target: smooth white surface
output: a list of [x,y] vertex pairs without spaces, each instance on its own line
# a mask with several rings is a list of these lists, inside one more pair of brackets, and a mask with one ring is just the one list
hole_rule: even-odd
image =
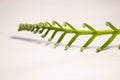
[[[85,22],[92,25],[95,29],[110,29],[104,25],[105,21],[109,21],[113,23],[117,28],[120,28],[120,1],[118,0],[0,0],[0,80],[120,80],[120,52],[117,48],[117,45],[120,44],[119,39],[120,41],[120,36],[117,37],[109,47],[105,50],[99,53],[95,53],[95,49],[101,46],[104,42],[106,40],[110,37],[108,36],[98,37],[89,47],[82,52],[79,52],[79,49],[90,36],[82,36],[78,39],[75,42],[70,48],[68,51],[64,51],[65,44],[66,44],[69,39],[70,39],[71,35],[66,36],[64,40],[62,42],[59,47],[55,48],[53,48],[55,42],[59,36],[55,37],[55,38],[52,42],[47,45],[47,39],[48,39],[50,35],[48,35],[46,39],[41,39],[39,34],[34,35],[34,34],[26,32],[22,32],[18,33],[17,31],[19,23],[35,23],[47,21],[51,22],[53,20],[58,20],[62,25],[64,21],[67,21],[74,25],[77,29],[83,29],[81,25]],[[19,38],[20,39],[15,39],[15,38]]]

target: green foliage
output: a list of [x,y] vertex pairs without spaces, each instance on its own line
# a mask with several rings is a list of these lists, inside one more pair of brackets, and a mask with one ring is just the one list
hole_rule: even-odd
[[[120,29],[118,29],[109,22],[104,23],[112,29],[110,30],[96,30],[91,26],[89,24],[85,23],[81,26],[86,27],[90,30],[78,30],[73,27],[70,23],[66,22],[64,22],[63,26],[58,23],[57,21],[53,21],[52,23],[47,22],[43,23],[35,24],[20,24],[19,27],[18,31],[26,31],[33,32],[34,34],[38,33],[40,34],[44,32],[45,29],[46,31],[45,33],[40,36],[43,38],[45,38],[50,31],[52,30],[54,31],[51,36],[48,40],[49,41],[53,40],[53,39],[56,35],[56,33],[61,32],[63,32],[59,38],[58,39],[56,43],[55,42],[55,47],[57,47],[65,36],[66,34],[70,34],[71,33],[75,34],[67,44],[65,48],[66,51],[80,35],[92,35],[85,44],[81,47],[80,51],[82,52],[96,37],[103,35],[107,35],[111,34],[112,35],[101,47],[97,48],[96,52],[99,52],[107,47],[116,37],[116,36],[120,34]],[[63,28],[65,27],[70,27],[68,28]],[[118,47],[120,50],[120,45]]]

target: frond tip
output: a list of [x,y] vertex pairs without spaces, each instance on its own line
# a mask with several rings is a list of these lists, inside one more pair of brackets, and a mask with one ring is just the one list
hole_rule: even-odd
[[[107,21],[105,24],[105,25],[110,27],[112,29],[110,30],[97,30],[93,28],[93,27],[86,23],[85,23],[81,26],[86,27],[90,30],[79,30],[74,27],[74,26],[67,22],[63,22],[65,23],[62,25],[58,24],[60,23],[56,21],[51,22],[53,23],[45,22],[46,23],[31,24],[20,24],[19,27],[18,31],[26,31],[33,32],[35,34],[37,33],[42,34],[41,37],[44,38],[51,32],[49,31],[53,31],[53,32],[49,39],[48,40],[49,42],[53,40],[57,33],[62,32],[63,32],[56,42],[54,47],[57,47],[61,42],[67,34],[71,34],[71,33],[75,35],[69,40],[70,41],[66,44],[65,49],[65,50],[69,50],[68,49],[75,41],[80,35],[91,35],[91,37],[86,42],[80,49],[81,52],[89,46],[91,42],[93,42],[94,39],[99,36],[106,35],[112,35],[101,47],[97,48],[96,52],[99,52],[105,49],[117,36],[118,35],[120,34],[120,29],[118,29],[114,26],[113,25],[113,24]],[[120,49],[120,45],[119,44],[118,49]],[[65,27],[70,27],[68,28],[63,28]],[[43,34],[41,33],[46,32]]]

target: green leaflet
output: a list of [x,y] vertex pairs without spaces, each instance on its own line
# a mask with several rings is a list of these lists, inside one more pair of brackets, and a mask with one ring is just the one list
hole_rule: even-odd
[[[46,31],[45,33],[40,36],[43,38],[45,38],[50,32],[52,30],[54,31],[51,36],[48,40],[49,41],[53,40],[53,39],[56,35],[59,32],[63,32],[59,38],[58,39],[56,43],[55,42],[55,47],[57,47],[63,39],[65,36],[66,35],[71,33],[75,34],[69,41],[66,45],[65,48],[66,51],[80,35],[91,35],[91,36],[85,44],[81,47],[80,51],[82,52],[85,48],[89,46],[90,44],[96,37],[104,35],[110,35],[111,33],[111,36],[101,47],[97,48],[96,52],[99,52],[107,47],[117,36],[118,35],[120,34],[120,29],[118,29],[113,25],[109,22],[104,23],[107,24],[105,25],[111,28],[111,30],[95,30],[93,27],[86,23],[82,23],[84,24],[81,26],[86,27],[90,30],[79,30],[74,28],[76,27],[73,27],[70,23],[66,22],[65,21],[63,25],[60,25],[57,21],[53,21],[52,23],[47,22],[43,23],[33,24],[20,24],[19,27],[18,31],[29,31],[34,33],[34,34],[38,33],[40,34],[44,32],[45,29]],[[120,49],[120,45],[119,44],[118,49]],[[69,27],[70,28],[65,28],[65,27]]]

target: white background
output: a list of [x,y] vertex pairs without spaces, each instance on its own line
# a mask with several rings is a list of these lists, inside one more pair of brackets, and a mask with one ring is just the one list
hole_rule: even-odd
[[65,20],[66,21],[70,22],[75,28],[79,29],[83,29],[81,25],[85,22],[91,25],[96,29],[111,29],[105,26],[105,22],[108,21],[112,22],[117,28],[120,28],[120,0],[0,0],[0,80],[120,80],[120,50],[117,49],[117,47],[120,43],[120,36],[119,36],[113,41],[109,47],[99,53],[96,53],[96,48],[100,47],[110,36],[111,35],[105,36],[103,36],[96,38],[90,46],[82,52],[79,51],[80,48],[90,36],[80,36],[67,51],[64,51],[65,44],[71,39],[71,35],[67,35],[62,42],[57,48],[53,48],[54,44],[58,38],[60,36],[56,36],[54,40],[50,43],[48,45],[47,40],[49,38],[51,33],[44,39],[41,38],[39,34],[34,35],[34,34],[26,32],[17,32],[18,26],[21,23],[37,23],[47,21],[51,22],[52,20],[56,20],[62,24]]

